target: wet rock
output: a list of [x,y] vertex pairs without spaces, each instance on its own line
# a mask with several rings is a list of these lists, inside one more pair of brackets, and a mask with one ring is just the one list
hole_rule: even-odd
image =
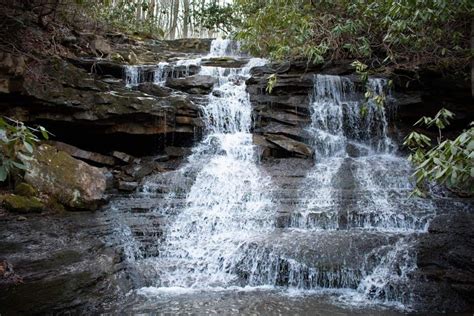
[[1,260],[0,263],[0,285],[6,286],[4,285],[10,284],[15,285],[23,282],[23,279],[15,273],[14,269],[12,264],[6,260]]
[[65,152],[59,150],[49,145],[44,144],[36,148],[34,155],[34,160],[30,161],[30,166],[25,175],[25,181],[44,193],[48,194],[67,207],[73,209],[96,209],[103,202],[106,185],[106,179],[102,170],[98,169],[72,157]]
[[38,199],[34,197],[28,197],[17,195],[10,194],[3,197],[3,203],[6,208],[12,212],[19,213],[41,213],[46,208],[43,202]]
[[[106,214],[82,212],[69,212],[62,214],[46,216],[29,215],[27,221],[0,221],[0,263],[3,259],[8,262],[7,272],[11,277],[7,278],[0,276],[0,311],[2,315],[35,314],[62,313],[93,314],[100,313],[97,309],[100,301],[112,296],[119,297],[118,290],[122,285],[126,294],[130,289],[130,280],[122,279],[124,266],[120,264],[117,253],[102,241],[105,237],[109,238],[113,231],[104,226],[99,216]],[[15,275],[19,283],[12,278]]]
[[313,154],[313,150],[307,145],[303,143],[281,135],[270,134],[265,136],[266,140],[275,145],[283,149],[292,155],[301,157],[306,158],[311,158]]
[[190,93],[197,94],[206,94],[210,93],[214,85],[217,81],[216,77],[204,75],[194,75],[189,77],[181,78],[168,78],[166,82],[166,86],[183,91]]
[[269,110],[268,111],[260,112],[259,115],[262,118],[290,125],[297,126],[308,125],[306,124],[310,123],[310,118],[308,117],[292,113],[285,112],[281,111]]
[[438,216],[431,222],[427,234],[421,235],[418,245],[417,266],[418,264],[417,277],[423,280],[425,285],[414,293],[420,296],[424,305],[431,310],[465,311],[474,309],[474,232],[472,228],[474,224],[474,214],[470,212],[457,212],[453,210],[453,213]]
[[270,134],[280,134],[299,141],[303,141],[308,139],[308,135],[304,129],[286,125],[275,123],[277,122],[273,122],[259,129],[256,129],[255,132],[265,134],[263,135]]

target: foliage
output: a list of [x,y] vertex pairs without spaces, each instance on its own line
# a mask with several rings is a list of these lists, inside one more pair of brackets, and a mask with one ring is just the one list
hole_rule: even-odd
[[[164,37],[164,30],[159,27],[155,20],[155,16],[150,13],[150,1],[144,0],[135,1],[121,0],[113,2],[109,0],[103,1],[93,1],[83,0],[85,6],[86,4],[96,18],[111,27],[129,33],[135,33],[142,34],[153,37]],[[140,11],[140,15],[136,13]]]
[[35,144],[40,141],[39,137],[34,133],[40,133],[44,139],[49,139],[49,132],[41,126],[37,128],[28,127],[22,122],[7,118],[6,119],[0,118],[0,183],[6,180],[12,172],[25,171],[28,167],[28,163],[32,158],[34,150]]
[[272,74],[268,76],[267,81],[266,92],[270,94],[271,94],[273,89],[277,82],[277,78],[276,74]]
[[193,7],[195,8],[191,13],[194,22],[194,26],[203,28],[212,31],[221,31],[226,34],[228,34],[233,30],[233,26],[236,22],[236,17],[234,11],[234,7],[230,4],[219,5],[219,4],[215,2],[207,3],[200,5],[196,3],[198,1],[194,1]]
[[362,1],[342,0],[322,0],[318,1],[296,0],[235,0],[236,9],[243,17],[236,33],[236,38],[243,41],[250,52],[254,54],[268,56],[273,59],[280,60],[287,58],[304,58],[316,64],[343,58],[371,60],[370,68],[397,63],[425,63],[436,62],[442,64],[457,64],[463,67],[470,56],[469,42],[470,26],[473,10],[472,1],[468,0],[451,1],[439,0],[366,0]]
[[442,131],[449,124],[449,120],[454,117],[453,113],[445,109],[441,109],[434,118],[428,117],[423,117],[414,124],[429,127],[436,126],[438,130],[437,144],[432,148],[431,138],[421,133],[413,132],[406,137],[404,143],[412,152],[408,159],[416,166],[413,176],[416,180],[416,187],[414,194],[422,196],[425,195],[425,181],[435,181],[445,185],[456,192],[470,195],[474,193],[474,122],[470,123],[470,128],[466,130],[453,140],[443,140]]

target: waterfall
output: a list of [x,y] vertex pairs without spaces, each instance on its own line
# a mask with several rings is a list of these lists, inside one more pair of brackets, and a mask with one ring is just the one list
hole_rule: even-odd
[[128,65],[124,67],[124,80],[127,88],[128,87],[132,87],[136,86],[141,82],[142,74],[139,67],[135,66],[130,66]]
[[[201,58],[154,65],[154,84],[164,85],[168,77],[190,75],[190,67],[199,65],[199,75],[215,76],[217,82],[202,108],[202,117],[205,124],[205,137],[195,146],[184,164],[176,170],[158,175],[143,185],[143,196],[149,199],[154,214],[166,219],[162,233],[150,228],[153,244],[140,247],[135,244],[130,229],[122,229],[121,237],[126,245],[124,252],[145,280],[139,294],[160,296],[163,292],[174,294],[191,291],[228,291],[266,288],[285,294],[331,294],[337,302],[353,305],[382,304],[409,309],[412,298],[408,295],[410,276],[416,269],[416,255],[413,245],[416,236],[426,232],[428,224],[434,215],[435,201],[407,197],[413,188],[408,179],[412,169],[406,159],[397,155],[397,149],[389,136],[389,120],[392,110],[390,90],[386,79],[370,78],[364,88],[345,76],[315,75],[313,88],[310,97],[311,122],[307,129],[315,154],[314,165],[296,186],[292,171],[287,169],[287,190],[280,195],[272,175],[263,168],[252,140],[252,109],[244,81],[250,77],[250,68],[265,64],[264,60],[253,58],[242,68],[225,68],[201,66]],[[210,52],[206,57],[238,56],[238,46],[227,40],[217,40],[212,43]],[[140,82],[139,73],[132,67],[126,71],[126,83],[131,86]],[[282,225],[276,222],[282,207],[290,219]],[[383,107],[375,101],[376,97],[386,100]],[[366,90],[370,91],[370,98],[363,97]]]
[[166,83],[166,79],[171,76],[170,75],[170,71],[171,71],[169,63],[165,62],[159,62],[157,66],[154,71],[153,82],[154,84],[162,86]]
[[208,57],[212,57],[235,56],[240,56],[241,52],[240,51],[240,46],[239,42],[233,41],[229,39],[217,39],[212,41],[210,51]]

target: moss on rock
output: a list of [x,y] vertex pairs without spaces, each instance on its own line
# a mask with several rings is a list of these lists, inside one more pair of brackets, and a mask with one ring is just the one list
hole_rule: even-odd
[[9,210],[13,212],[22,213],[39,213],[46,209],[45,205],[38,199],[34,197],[28,197],[17,195],[11,194],[3,197],[3,203],[5,207]]
[[14,192],[16,194],[25,197],[34,197],[38,196],[38,191],[33,187],[29,184],[22,182],[15,187]]
[[25,181],[42,192],[53,198],[59,203],[71,209],[96,209],[103,200],[104,194],[106,187],[106,179],[104,174],[99,168],[93,167],[79,160],[75,159],[65,152],[57,150],[55,147],[43,144],[37,148],[34,155],[34,159],[30,164],[30,168],[25,175]]

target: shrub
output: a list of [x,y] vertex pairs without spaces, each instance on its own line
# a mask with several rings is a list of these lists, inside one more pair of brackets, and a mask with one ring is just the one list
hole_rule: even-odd
[[44,139],[49,139],[48,131],[41,126],[34,128],[27,126],[22,122],[8,118],[0,118],[0,182],[7,180],[12,173],[20,173],[28,169],[28,163],[32,158],[35,146],[40,140],[36,133],[40,133]]

